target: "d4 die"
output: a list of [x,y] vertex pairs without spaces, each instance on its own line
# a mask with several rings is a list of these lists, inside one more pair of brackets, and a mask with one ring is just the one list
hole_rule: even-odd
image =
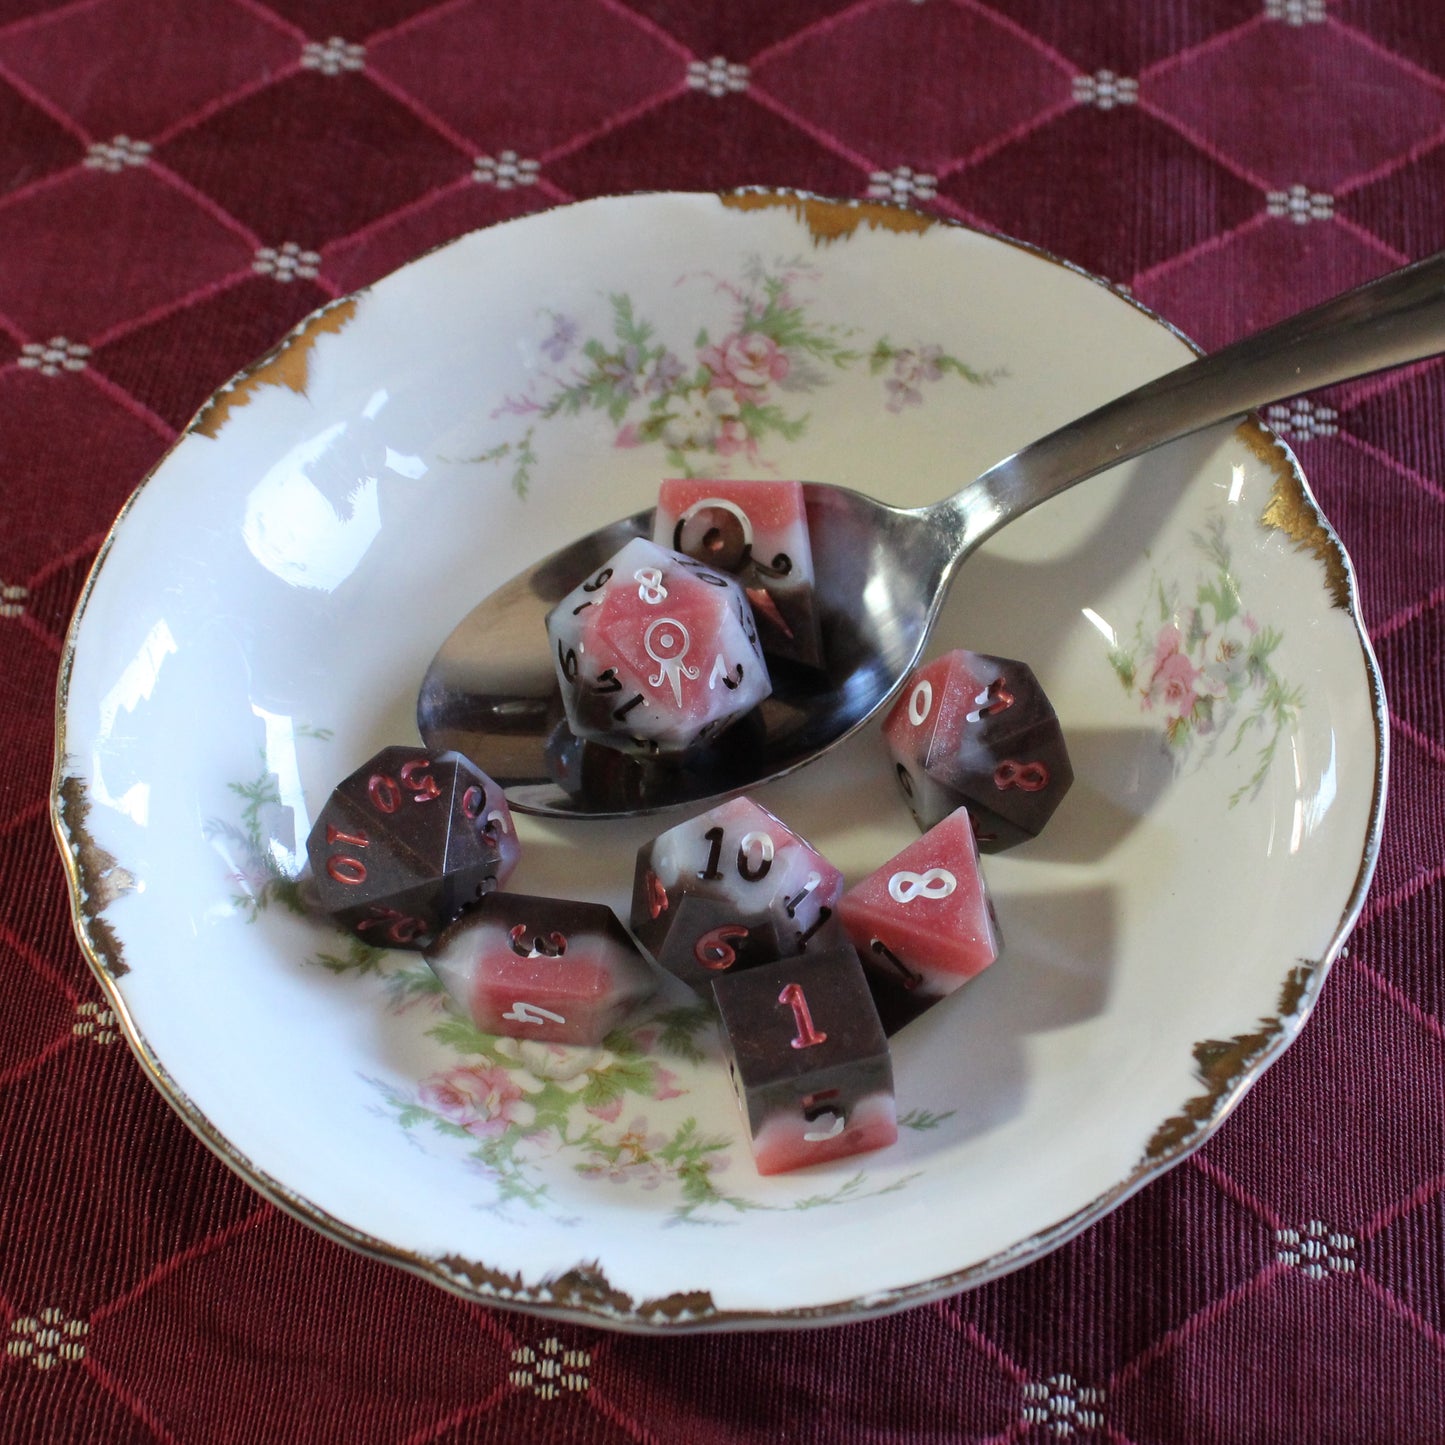
[[885,1028],[890,1035],[993,963],[1001,950],[998,929],[979,864],[979,857],[970,818],[961,808],[845,893],[839,903],[840,917],[863,962]]

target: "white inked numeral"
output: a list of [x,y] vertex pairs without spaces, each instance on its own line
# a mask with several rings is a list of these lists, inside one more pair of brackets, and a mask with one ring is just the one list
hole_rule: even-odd
[[887,887],[890,896],[899,904],[908,904],[920,896],[932,900],[940,900],[952,894],[957,886],[957,877],[950,871],[940,867],[934,867],[921,874],[910,870],[900,870],[890,877]]
[[826,1110],[809,1121],[811,1127],[803,1133],[803,1139],[808,1142],[821,1142],[837,1137],[845,1128],[846,1118],[843,1113]]
[[928,679],[922,679],[915,686],[909,698],[908,707],[908,718],[915,727],[921,726],[927,719],[931,711],[933,702],[933,691],[931,683]]
[[523,1001],[516,1001],[509,1010],[502,1015],[503,1018],[520,1023],[540,1025],[548,1021],[558,1024],[566,1024],[565,1017],[551,1010]]
[[640,600],[650,605],[658,605],[667,598],[668,592],[663,583],[663,572],[657,567],[643,567],[634,572],[634,580],[639,583],[638,593]]

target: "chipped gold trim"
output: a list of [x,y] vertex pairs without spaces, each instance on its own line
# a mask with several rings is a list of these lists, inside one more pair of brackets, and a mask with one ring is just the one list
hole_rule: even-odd
[[[1327,542],[1322,560],[1345,571],[1344,606],[1355,623],[1370,688],[1377,744],[1374,793],[1357,879],[1326,952],[1318,961],[1297,963],[1286,977],[1276,1014],[1248,1035],[1196,1045],[1194,1055],[1204,1091],[1156,1131],[1131,1173],[1081,1209],[1009,1248],[957,1271],[872,1295],[808,1307],[751,1311],[719,1310],[709,1290],[680,1291],[662,1297],[636,1299],[612,1285],[596,1259],[537,1282],[453,1255],[426,1257],[356,1230],[266,1173],[217,1130],[154,1055],[127,1007],[118,982],[128,971],[119,939],[103,912],[138,884],[135,877],[97,843],[88,826],[89,797],[67,749],[66,722],[69,689],[83,616],[116,537],[144,488],[168,461],[173,447],[140,483],[113,523],[82,590],[62,652],[57,689],[51,820],[68,879],[74,926],[82,948],[125,1037],[152,1084],[203,1144],[267,1200],[337,1244],[402,1269],[469,1301],[544,1317],[641,1333],[670,1333],[813,1326],[877,1317],[990,1282],[1045,1255],[1077,1235],[1207,1140],[1265,1066],[1289,1044],[1312,1010],[1326,975],[1359,915],[1379,852],[1388,765],[1387,711],[1379,671],[1356,609],[1343,549],[1324,523],[1287,451],[1257,421],[1240,427],[1240,440],[1275,469],[1282,516],[1265,524],[1283,528],[1311,551]],[[353,316],[359,297],[352,295],[317,312],[209,402],[177,441],[179,447],[193,432],[214,439],[234,409],[247,405],[260,385],[280,385],[304,395],[309,376],[311,350],[320,335],[339,332]],[[751,190],[720,196],[723,205],[742,211],[788,208],[820,245],[852,235],[862,225],[915,235],[933,227],[984,235],[958,223],[879,203],[831,201],[797,192]],[[990,238],[1118,293],[1106,282],[1031,244],[996,235]],[[1192,347],[1176,328],[1132,297],[1119,298]]]
[[215,440],[233,412],[249,404],[262,386],[283,386],[300,395],[305,395],[309,378],[311,350],[322,335],[339,333],[354,317],[358,297],[350,296],[338,300],[314,313],[275,348],[242,372],[206,403],[187,430]]
[[68,842],[62,840],[62,847],[73,861],[71,896],[100,964],[113,979],[128,973],[122,945],[110,923],[99,915],[116,899],[136,889],[137,879],[111,854],[100,847],[90,833],[87,822],[91,806],[82,780],[74,775],[62,778],[56,791],[57,816]]
[[1255,417],[1249,417],[1236,430],[1236,438],[1275,476],[1269,501],[1260,516],[1262,526],[1284,532],[1298,549],[1310,553],[1324,567],[1326,588],[1336,609],[1351,611],[1352,590],[1348,567],[1342,546],[1315,503],[1289,448]]
[[1318,969],[1306,960],[1290,970],[1282,987],[1276,1015],[1260,1020],[1260,1029],[1225,1040],[1204,1040],[1193,1048],[1197,1076],[1205,1086],[1204,1092],[1187,1101],[1180,1113],[1160,1126],[1145,1149],[1145,1160],[1168,1157],[1191,1140],[1214,1116],[1223,1101],[1245,1085],[1280,1041],[1297,1028],[1318,990],[1310,987]]
[[741,190],[720,196],[724,206],[744,211],[781,208],[790,210],[812,235],[815,245],[826,244],[850,237],[863,225],[902,234],[921,233],[941,223],[937,218],[893,204],[869,200],[843,202],[824,199],[804,193],[767,190]]

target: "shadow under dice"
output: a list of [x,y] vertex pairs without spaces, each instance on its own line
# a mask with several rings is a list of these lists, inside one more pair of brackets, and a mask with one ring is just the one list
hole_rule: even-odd
[[814,605],[814,576],[812,554],[802,487],[797,481],[668,479],[660,489],[653,534],[656,542],[739,579],[751,604],[764,654],[818,667],[822,660],[820,629]]
[[574,734],[641,757],[678,757],[712,740],[771,693],[771,687],[747,597],[738,581],[639,537],[560,602],[546,620],[568,722]]
[[335,788],[309,835],[307,846],[319,908],[364,941],[377,946],[422,949],[462,910],[490,889],[501,886],[515,867],[520,850],[508,805],[500,788],[461,754],[397,746],[384,749]]
[[839,903],[839,915],[862,960],[886,1032],[893,1034],[994,962],[1000,950],[998,931],[982,874],[971,821],[961,808],[845,893]]
[[455,1003],[481,1032],[552,1042],[595,1046],[655,990],[659,979],[606,905],[492,891],[447,930],[426,953],[427,961]]
[[775,816],[747,797],[738,797],[661,834],[638,851],[630,918],[633,931],[658,964],[712,1002],[712,981],[722,974],[745,970],[837,940],[827,929],[843,887],[842,874]]
[[898,780],[921,829],[933,828],[960,806],[968,806],[981,850],[999,852],[1036,836],[1047,823],[1074,779],[1058,717],[1030,668],[1020,661],[957,650],[944,655],[913,674],[885,721],[882,734],[895,763]]
[[898,1137],[892,1070],[887,1042],[855,953],[846,945],[717,978],[714,991],[731,1078],[749,1129],[756,1168],[762,1175],[775,1174],[890,1145]]

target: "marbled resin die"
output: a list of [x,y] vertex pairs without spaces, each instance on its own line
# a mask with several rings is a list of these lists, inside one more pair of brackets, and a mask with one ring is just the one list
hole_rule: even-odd
[[803,491],[800,482],[787,480],[669,479],[660,488],[653,535],[658,543],[688,555],[713,568],[736,576],[747,592],[765,654],[818,667],[822,662],[820,631],[814,600],[814,569]]
[[898,1137],[892,1067],[887,1041],[854,950],[846,944],[717,978],[713,986],[731,1078],[748,1126],[756,1166],[760,1174],[776,1174],[887,1146]]
[[1022,662],[958,649],[935,660],[913,673],[883,724],[883,737],[893,758],[899,782],[921,829],[933,828],[961,805],[968,807],[983,852],[1001,851],[1036,836],[1050,819],[1074,779],[1058,716],[1030,668]]
[[771,686],[747,596],[737,580],[642,538],[635,538],[555,607],[546,622],[569,725],[575,735],[642,757],[678,757],[713,740],[770,694]]
[[427,950],[426,959],[456,1004],[482,1032],[553,1042],[596,1045],[656,989],[659,979],[608,907],[587,902],[493,891],[454,924]]

